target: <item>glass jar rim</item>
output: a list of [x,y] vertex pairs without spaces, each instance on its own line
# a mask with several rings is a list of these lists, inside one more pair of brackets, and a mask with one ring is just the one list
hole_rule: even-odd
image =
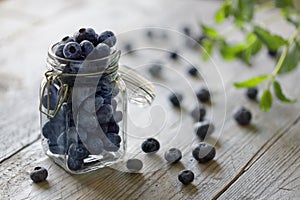
[[111,58],[113,58],[119,55],[120,54],[120,50],[115,50],[109,55],[105,57],[95,59],[87,60],[86,59],[82,60],[76,60],[64,58],[60,57],[56,55],[55,54],[53,50],[59,43],[59,42],[50,46],[48,50],[48,57],[52,58],[53,59],[57,60],[64,63],[71,62],[76,64],[76,63],[91,62],[96,62],[104,60]]

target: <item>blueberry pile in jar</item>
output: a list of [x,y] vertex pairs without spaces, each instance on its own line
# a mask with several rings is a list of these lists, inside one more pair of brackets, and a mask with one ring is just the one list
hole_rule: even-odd
[[[96,90],[92,94],[85,95],[75,104],[72,95],[75,89],[76,74],[81,70],[77,63],[79,63],[81,67],[90,60],[100,60],[113,54],[116,42],[116,38],[113,32],[109,31],[105,31],[98,35],[92,28],[82,28],[71,36],[67,36],[57,43],[53,49],[53,54],[64,61],[65,66],[62,70],[62,74],[75,74],[75,76],[61,76],[61,82],[51,82],[46,93],[42,98],[42,104],[45,110],[49,109],[53,111],[57,108],[60,92],[61,83],[69,85],[66,99],[54,117],[50,118],[42,127],[42,133],[45,138],[48,145],[49,151],[53,154],[65,156],[68,169],[74,171],[84,168],[84,160],[92,155],[99,155],[108,152],[118,152],[121,146],[122,138],[119,134],[120,130],[119,124],[123,119],[123,114],[121,110],[117,110],[117,99],[116,97],[119,93],[119,89],[115,80],[106,75],[99,76],[95,85]],[[96,66],[85,65],[86,68],[91,68]],[[107,68],[107,63],[101,64]]]

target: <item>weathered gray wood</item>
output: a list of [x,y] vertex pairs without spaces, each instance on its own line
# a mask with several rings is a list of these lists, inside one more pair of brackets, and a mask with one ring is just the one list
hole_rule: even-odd
[[[87,24],[99,30],[108,27],[119,32],[121,41],[132,40],[143,47],[159,46],[161,42],[146,41],[141,35],[143,31],[125,34],[134,28],[156,24],[159,20],[161,27],[178,27],[191,19],[201,18],[208,22],[212,20],[212,15],[219,3],[198,1],[154,1],[148,2],[146,7],[141,1],[133,1],[133,4],[115,1],[88,1],[84,4],[76,4],[70,11],[57,14],[37,27],[31,27],[30,32],[25,30],[22,37],[14,39],[9,45],[0,47],[0,60],[4,64],[0,71],[6,77],[7,71],[14,80],[10,86],[6,86],[6,81],[0,80],[0,88],[4,91],[0,101],[1,132],[5,139],[1,142],[0,153],[0,173],[0,189],[1,199],[27,199],[144,199],[211,199],[228,187],[239,177],[246,168],[259,160],[260,152],[264,152],[266,147],[272,139],[280,137],[285,129],[290,126],[300,115],[297,110],[299,104],[288,106],[276,103],[276,107],[269,113],[264,113],[259,110],[257,103],[247,101],[242,91],[238,91],[232,87],[234,81],[243,80],[252,76],[265,73],[270,73],[273,67],[272,62],[263,55],[256,59],[253,68],[247,68],[238,62],[226,63],[216,56],[214,61],[223,78],[225,92],[212,62],[204,63],[200,61],[199,55],[182,48],[184,44],[164,41],[168,49],[180,49],[183,56],[200,66],[204,81],[186,79],[186,63],[182,61],[178,63],[167,61],[168,72],[175,71],[166,74],[161,84],[168,87],[185,93],[184,110],[180,113],[171,108],[166,99],[169,91],[160,89],[155,103],[163,106],[167,122],[178,122],[178,129],[170,129],[166,127],[162,133],[157,136],[162,144],[162,148],[156,155],[147,156],[140,152],[141,139],[129,138],[129,152],[128,157],[137,157],[143,159],[145,166],[144,173],[135,175],[124,173],[108,168],[84,175],[71,176],[56,165],[43,154],[39,140],[18,153],[15,152],[36,140],[38,133],[37,91],[40,78],[38,74],[42,74],[47,49],[49,44],[58,40],[58,36],[71,32],[79,27],[74,27],[74,21],[80,25]],[[210,143],[215,144],[217,149],[217,157],[214,161],[205,165],[200,165],[191,158],[191,144],[197,142],[193,132],[192,121],[188,114],[195,104],[194,90],[204,85],[207,80],[213,96],[212,106],[208,110],[208,119],[212,119],[216,124],[217,129],[212,138],[208,139]],[[139,51],[135,57],[122,57],[122,62],[130,65],[145,74],[146,70],[139,66],[157,58],[165,60],[167,54],[152,52]],[[245,128],[238,127],[232,119],[233,111],[243,105],[253,110],[254,117],[252,126]],[[29,180],[28,172],[38,164],[49,168],[49,174],[48,183],[34,184]],[[172,146],[180,147],[184,154],[182,162],[170,167],[162,158],[165,149]],[[183,187],[177,180],[177,173],[184,168],[192,169],[197,175],[193,185]],[[147,128],[142,129],[131,122],[129,128],[129,134],[144,137],[160,128],[161,124],[155,124]],[[284,87],[295,95],[300,95],[300,89],[293,87],[298,79],[297,72],[291,76],[283,78]],[[148,125],[142,117],[133,119],[136,124]],[[227,113],[225,126],[222,130],[224,110]],[[114,4],[114,13],[109,9],[99,9]],[[288,35],[291,31],[288,27],[280,32]],[[137,112],[138,108],[131,107],[131,115]],[[18,66],[28,69],[21,74]],[[223,101],[223,94],[227,94],[228,103]],[[161,113],[160,109],[153,109],[152,112]],[[15,113],[6,118],[4,113]],[[111,20],[113,14],[119,20]],[[39,49],[33,53],[27,49]],[[7,160],[2,159],[17,153]],[[19,59],[8,59],[16,56],[17,54]]]
[[277,142],[268,149],[257,162],[253,164],[249,170],[245,171],[243,175],[224,193],[220,197],[220,199],[290,199],[299,199],[300,195],[300,173],[299,169],[300,165],[300,149],[299,145],[300,141],[300,122],[291,127],[291,129],[285,133],[282,137],[278,138]]

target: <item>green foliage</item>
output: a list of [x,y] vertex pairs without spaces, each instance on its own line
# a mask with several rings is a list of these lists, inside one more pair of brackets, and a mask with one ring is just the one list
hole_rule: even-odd
[[234,86],[238,88],[251,88],[256,86],[269,79],[270,77],[270,75],[262,75],[260,76],[254,77],[248,80],[241,82],[238,83],[234,83]]
[[263,93],[260,102],[260,108],[265,111],[268,111],[272,106],[273,97],[272,96],[271,87],[273,87],[273,92],[277,99],[285,103],[292,103],[297,102],[286,97],[279,82],[275,80],[277,76],[286,73],[291,72],[296,69],[300,61],[300,13],[293,4],[293,0],[274,0],[264,1],[266,5],[272,5],[272,9],[276,8],[281,10],[282,17],[289,23],[293,24],[297,30],[294,35],[289,38],[284,38],[276,34],[272,34],[269,30],[258,25],[253,20],[257,11],[256,7],[261,7],[259,0],[225,0],[215,14],[215,21],[217,25],[227,20],[233,20],[235,28],[245,34],[245,38],[243,41],[234,44],[227,42],[226,37],[215,28],[204,24],[201,25],[203,32],[207,37],[202,44],[207,53],[201,55],[206,61],[212,53],[214,49],[219,51],[220,55],[226,60],[231,60],[238,59],[242,61],[247,65],[251,65],[251,61],[264,47],[270,51],[280,54],[273,72],[268,75],[260,75],[238,83],[234,83],[235,88],[249,88],[257,86],[264,82],[268,81],[267,87]]
[[274,35],[272,34],[268,31],[256,25],[255,27],[254,25],[254,30],[253,32],[266,47],[271,51],[276,51],[281,47],[287,43],[287,41],[280,36],[278,35]]
[[272,101],[273,103],[272,96],[272,95],[269,89],[268,89],[264,91],[260,101],[260,109],[264,111],[269,111],[272,106]]
[[281,101],[285,103],[295,103],[296,101],[297,100],[292,100],[286,97],[283,93],[282,88],[279,82],[278,81],[274,81],[273,84],[273,86],[274,92],[277,98]]

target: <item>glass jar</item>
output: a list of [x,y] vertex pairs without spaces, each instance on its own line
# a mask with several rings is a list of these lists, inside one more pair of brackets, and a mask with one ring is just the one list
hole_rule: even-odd
[[71,60],[65,59],[55,56],[53,52],[57,46],[56,44],[49,48],[46,67],[47,71],[41,84],[40,95],[40,122],[42,137],[42,145],[45,153],[68,172],[76,174],[84,173],[120,162],[126,153],[127,113],[127,101],[142,105],[149,104],[153,101],[155,94],[152,85],[143,78],[128,67],[119,65],[119,59],[121,54],[120,50],[115,50],[107,57],[99,59],[93,59],[81,61]]

